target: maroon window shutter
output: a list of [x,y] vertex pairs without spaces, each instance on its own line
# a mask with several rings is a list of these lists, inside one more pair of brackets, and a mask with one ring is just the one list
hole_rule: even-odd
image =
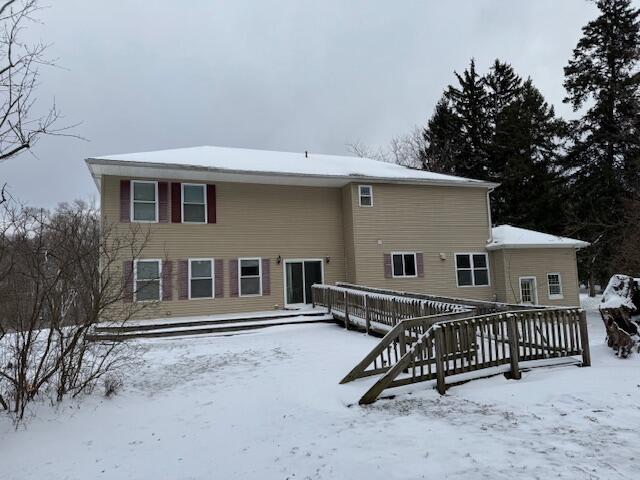
[[131,207],[131,184],[130,180],[120,180],[120,222],[127,223],[131,221],[130,215]]
[[123,266],[122,270],[123,274],[123,301],[129,303],[133,301],[133,261],[127,260],[129,261],[123,261]]
[[163,262],[162,267],[162,301],[169,301],[173,300],[173,287],[172,283],[173,273],[173,262],[168,260]]
[[188,284],[189,280],[188,275],[188,260],[178,260],[178,296],[179,300],[184,300],[188,299]]
[[229,285],[230,297],[238,297],[239,293],[238,278],[238,259],[233,259],[229,261],[229,280],[230,284]]
[[181,187],[181,183],[171,183],[171,223],[181,223],[182,219],[182,208],[181,201],[182,203]]
[[384,254],[384,274],[385,278],[392,278],[392,268],[391,255],[389,254]]
[[158,182],[159,219],[159,223],[168,223],[168,182]]
[[417,272],[417,276],[421,278],[424,277],[424,266],[423,253],[416,253],[416,261],[417,265],[416,266]]
[[217,298],[224,298],[224,263],[222,259],[216,259],[215,262],[215,296]]
[[271,295],[270,277],[270,259],[262,259],[262,295]]
[[216,186],[209,184],[207,187],[207,223],[211,224],[216,223]]

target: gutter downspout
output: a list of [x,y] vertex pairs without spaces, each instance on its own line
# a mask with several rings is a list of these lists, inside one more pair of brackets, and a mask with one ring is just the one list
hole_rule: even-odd
[[492,234],[492,219],[491,212],[490,195],[495,189],[495,187],[493,187],[488,189],[486,194],[487,204],[487,213],[488,221],[489,237],[487,241],[488,244],[492,242],[493,239]]
[[[492,187],[487,190],[486,195],[487,212],[488,222],[488,229],[489,237],[487,241],[487,245],[491,243],[493,239],[492,230],[492,218],[491,213],[490,194],[494,191],[496,187]],[[491,282],[492,286],[493,296],[494,301],[498,300],[497,296],[495,276]],[[490,271],[493,275],[494,270],[491,267]]]

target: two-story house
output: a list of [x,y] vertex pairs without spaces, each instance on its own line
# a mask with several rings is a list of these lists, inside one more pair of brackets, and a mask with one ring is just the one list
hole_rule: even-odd
[[147,229],[151,235],[140,258],[121,259],[131,301],[160,301],[165,316],[185,316],[254,311],[297,306],[311,302],[311,284],[344,281],[369,286],[463,298],[555,305],[578,305],[576,250],[588,244],[580,241],[507,226],[491,227],[489,202],[494,183],[411,169],[366,158],[202,146],[191,148],[96,157],[86,160],[101,195],[102,221],[123,235],[133,225]]

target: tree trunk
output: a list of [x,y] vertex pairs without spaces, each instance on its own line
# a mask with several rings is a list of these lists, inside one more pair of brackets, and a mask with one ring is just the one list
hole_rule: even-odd
[[596,294],[595,289],[595,281],[594,277],[593,272],[589,273],[588,283],[589,297],[595,297]]

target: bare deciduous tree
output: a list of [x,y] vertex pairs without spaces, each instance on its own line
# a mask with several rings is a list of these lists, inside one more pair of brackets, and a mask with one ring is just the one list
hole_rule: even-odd
[[148,230],[131,227],[128,234],[119,231],[117,236],[107,227],[100,225],[99,211],[81,202],[71,205],[62,204],[53,213],[40,209],[25,208],[10,201],[3,204],[0,219],[0,322],[0,407],[10,412],[20,421],[29,402],[42,397],[60,402],[66,395],[74,396],[91,390],[97,382],[129,360],[127,345],[117,342],[91,342],[92,327],[99,322],[125,322],[151,304],[129,302],[131,278],[123,278],[122,258],[137,259],[148,242]]
[[[39,68],[43,66],[53,66],[53,61],[46,56],[47,45],[42,43],[29,43],[21,40],[21,34],[29,23],[36,22],[35,15],[40,8],[37,0],[1,0],[0,5],[0,163],[29,150],[42,135],[75,136],[66,133],[73,125],[59,126],[60,113],[55,104],[42,108],[38,103],[35,95],[39,80]],[[0,204],[6,202],[5,185],[0,192]]]
[[375,148],[367,145],[361,142],[356,142],[347,144],[347,150],[355,156],[393,163],[411,168],[421,168],[421,158],[420,153],[424,147],[424,141],[421,130],[415,126],[411,133],[404,135],[393,137],[388,146]]

